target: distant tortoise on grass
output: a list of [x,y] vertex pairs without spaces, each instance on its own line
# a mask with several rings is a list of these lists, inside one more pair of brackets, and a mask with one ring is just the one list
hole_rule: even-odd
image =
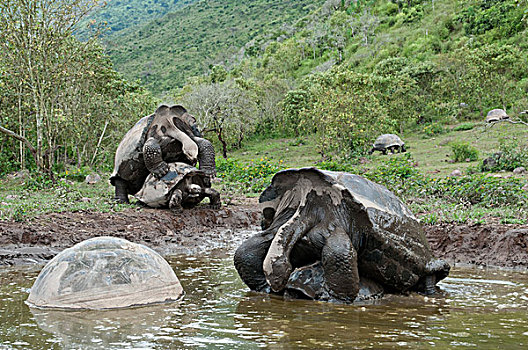
[[369,154],[373,154],[375,150],[376,151],[380,151],[383,155],[387,154],[387,150],[394,154],[397,151],[402,152],[406,152],[405,144],[400,137],[394,134],[383,134],[376,139],[371,150],[370,149]]
[[124,239],[113,237],[96,237],[79,243],[72,247],[64,250],[52,259],[42,270],[32,287],[26,303],[33,307],[44,308],[75,309],[106,309],[119,308],[179,300],[183,294],[183,289],[176,275],[166,260],[153,250],[143,245],[130,242]]
[[486,122],[489,123],[498,122],[509,118],[505,110],[501,109],[494,109],[489,111],[486,118]]

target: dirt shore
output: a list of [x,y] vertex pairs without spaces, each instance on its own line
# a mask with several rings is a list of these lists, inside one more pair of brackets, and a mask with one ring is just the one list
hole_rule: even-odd
[[[42,264],[64,249],[91,237],[107,235],[116,236],[147,245],[164,255],[185,254],[195,254],[220,248],[234,249],[245,239],[258,229],[260,217],[256,198],[245,200],[236,205],[226,206],[219,210],[201,209],[187,210],[178,214],[166,210],[139,208],[131,208],[121,212],[69,212],[48,214],[22,222],[0,221],[0,265]],[[453,264],[501,267],[528,270],[528,225],[468,225],[442,224],[431,226],[425,226],[426,235],[436,256],[443,258]]]

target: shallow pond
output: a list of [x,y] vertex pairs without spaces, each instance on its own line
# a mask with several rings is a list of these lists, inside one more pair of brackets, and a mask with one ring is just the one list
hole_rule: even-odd
[[196,348],[219,349],[252,349],[262,347],[274,349],[321,348],[485,348],[528,349],[528,274],[508,271],[455,268],[447,279],[439,284],[443,294],[432,298],[413,294],[409,296],[388,296],[374,304],[358,305],[339,305],[309,301],[289,300],[249,292],[236,273],[229,254],[211,252],[198,258],[186,255],[170,257],[170,261],[186,292],[184,299],[177,303],[114,311],[87,311],[67,312],[30,309],[24,302],[40,267],[0,269],[0,349],[175,349]]

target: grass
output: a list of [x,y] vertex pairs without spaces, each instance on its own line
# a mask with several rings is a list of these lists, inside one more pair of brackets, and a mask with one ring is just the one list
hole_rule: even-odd
[[[423,173],[438,177],[447,176],[454,170],[458,169],[464,172],[467,168],[477,166],[482,159],[495,152],[498,151],[500,140],[504,138],[522,140],[528,140],[528,127],[506,123],[498,123],[491,127],[485,125],[485,123],[476,123],[475,127],[469,130],[454,131],[458,125],[449,126],[447,130],[453,130],[430,138],[420,133],[414,133],[404,134],[402,138],[405,142],[409,152],[417,163],[417,168]],[[479,150],[479,159],[475,161],[456,163],[451,163],[452,153],[450,144],[455,142],[463,142],[475,147]],[[377,167],[387,156],[376,153],[372,157],[372,162],[371,167]],[[398,154],[389,156],[401,156]]]
[[297,168],[309,166],[314,166],[321,157],[317,151],[315,140],[312,135],[307,137],[300,137],[296,139],[285,139],[287,138],[264,140],[257,140],[248,142],[243,149],[235,151],[229,154],[228,157],[243,163],[246,163],[266,157],[272,161],[282,162],[283,168]]
[[120,211],[128,207],[127,205],[117,204],[113,201],[113,188],[108,182],[103,180],[93,185],[61,179],[56,185],[49,185],[44,188],[36,188],[32,186],[32,182],[30,177],[23,178],[5,178],[0,181],[0,185],[2,189],[0,192],[0,220],[11,220],[20,221],[29,218],[52,212],[58,213],[63,212],[74,212],[86,210],[103,212]]

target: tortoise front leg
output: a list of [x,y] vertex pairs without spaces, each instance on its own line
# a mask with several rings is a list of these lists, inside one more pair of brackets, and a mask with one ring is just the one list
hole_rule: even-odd
[[210,204],[207,206],[212,209],[220,209],[221,205],[220,193],[217,191],[211,188],[205,188],[204,191],[204,195],[210,199]]
[[237,271],[241,278],[249,287],[253,291],[269,293],[272,291],[267,281],[263,268],[263,263],[274,236],[274,231],[263,231],[258,233],[241,244],[236,251],[234,255],[234,264]]
[[169,170],[168,164],[163,160],[161,147],[158,141],[154,138],[149,138],[145,143],[143,149],[143,153],[145,165],[149,172],[153,174],[158,180],[167,174]]
[[343,229],[338,227],[328,238],[322,252],[322,264],[324,272],[324,277],[326,288],[330,296],[342,301],[351,302],[355,299],[359,291],[359,286],[360,282],[357,264],[357,253],[353,246],[349,237]]
[[169,208],[174,211],[179,213],[183,211],[182,203],[183,199],[183,192],[179,189],[175,189],[177,190],[174,190],[169,202]]

